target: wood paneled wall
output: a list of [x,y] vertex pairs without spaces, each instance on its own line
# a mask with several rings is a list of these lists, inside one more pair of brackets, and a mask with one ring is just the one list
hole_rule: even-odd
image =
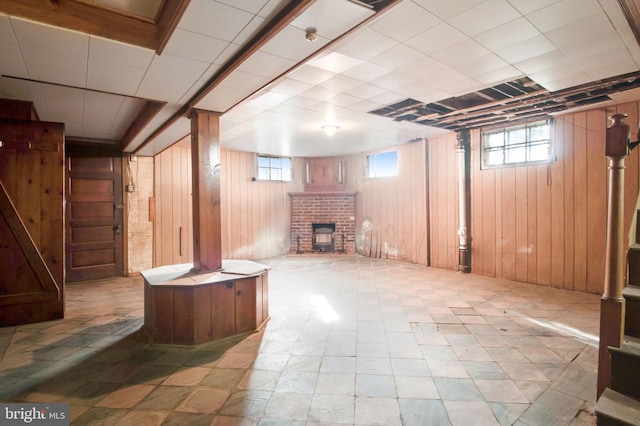
[[414,263],[427,264],[428,260],[427,220],[426,163],[425,142],[397,146],[399,173],[397,177],[369,179],[365,177],[366,161],[366,154],[348,157],[345,177],[348,190],[356,191],[356,252],[366,256],[401,260]]
[[[627,121],[633,130],[637,128],[638,104],[634,103],[617,106],[609,110],[597,109],[558,116],[555,121],[553,140],[556,159],[551,165],[480,170],[480,131],[472,131],[471,186],[471,239],[472,273],[488,276],[599,294],[603,291],[605,259],[608,161],[605,155],[605,133],[608,115],[622,111],[629,115]],[[429,144],[430,167],[429,171],[431,208],[432,265],[455,269],[457,250],[456,232],[457,228],[456,167],[455,156],[456,144],[455,135],[430,139]],[[639,183],[638,152],[634,151],[627,160],[625,180],[625,223],[630,232],[637,201]],[[632,140],[636,137],[632,130]]]
[[[221,179],[222,257],[226,259],[258,259],[286,255],[290,249],[290,199],[288,192],[302,192],[304,179],[302,159],[294,159],[294,182],[252,181],[257,172],[254,153],[221,150]],[[191,262],[192,258],[191,171],[190,146],[177,144],[155,157],[155,201],[156,207],[155,230],[155,253],[154,266]],[[182,234],[182,254],[180,254],[180,240]]]

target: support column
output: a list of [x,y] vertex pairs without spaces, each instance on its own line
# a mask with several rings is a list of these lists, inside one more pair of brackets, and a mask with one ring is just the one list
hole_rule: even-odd
[[222,269],[221,226],[220,183],[220,154],[219,131],[219,114],[207,111],[193,110],[190,116],[191,126],[192,182],[193,226],[193,270],[197,272],[208,272]]
[[597,387],[597,397],[599,398],[606,388],[610,385],[611,365],[608,349],[609,346],[619,347],[623,341],[624,327],[625,301],[622,294],[625,284],[625,266],[624,249],[626,242],[624,235],[624,176],[625,160],[629,152],[629,126],[623,122],[627,114],[616,114],[610,117],[611,124],[606,131],[606,155],[609,161],[608,209],[607,216],[607,238],[606,243],[604,292],[601,301],[599,356]]
[[457,132],[457,138],[458,144],[457,148],[458,168],[458,195],[459,201],[458,205],[459,213],[459,227],[457,232],[459,240],[459,251],[458,270],[465,273],[471,272],[470,254],[468,224],[469,212],[468,200],[470,200],[468,179],[470,146],[470,131],[466,129]]

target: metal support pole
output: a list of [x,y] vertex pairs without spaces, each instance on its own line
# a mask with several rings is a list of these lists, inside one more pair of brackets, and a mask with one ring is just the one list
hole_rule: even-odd
[[610,384],[611,366],[608,350],[610,346],[619,347],[623,341],[624,329],[625,301],[622,294],[625,285],[624,256],[624,249],[626,245],[624,234],[624,163],[629,151],[629,126],[623,122],[627,114],[616,114],[610,117],[611,123],[606,132],[606,155],[609,160],[609,174],[606,247],[605,262],[605,278],[603,295],[601,301],[599,356],[597,388],[597,394],[598,398]]
[[457,132],[457,139],[458,143],[457,148],[458,170],[458,193],[459,227],[457,233],[459,240],[459,253],[458,270],[468,274],[471,270],[468,226],[468,202],[469,196],[468,173],[468,157],[470,149],[470,131],[466,129]]

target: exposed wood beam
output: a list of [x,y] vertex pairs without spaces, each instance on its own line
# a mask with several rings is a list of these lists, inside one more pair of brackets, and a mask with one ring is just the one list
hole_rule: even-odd
[[136,117],[132,122],[122,138],[121,146],[123,152],[131,144],[134,138],[155,116],[166,104],[166,102],[151,101],[147,101]]
[[188,115],[195,105],[216,87],[225,78],[238,68],[240,67],[242,63],[263,46],[280,31],[288,25],[308,8],[316,0],[292,0],[237,53],[207,82],[201,90],[192,97],[190,101],[186,104],[156,130],[140,145],[135,149],[134,154],[142,149],[172,125],[180,118]]
[[618,3],[633,33],[637,43],[640,45],[640,5],[638,0],[617,0]]
[[[157,137],[175,123],[179,118],[187,116],[197,103],[209,93],[226,77],[237,68],[250,56],[257,51],[280,31],[312,5],[317,0],[293,0],[275,17],[239,52],[212,77],[207,83],[188,103],[165,122],[134,150],[135,154],[148,145]],[[291,72],[297,68],[347,36],[368,23],[379,15],[403,0],[389,0],[375,14],[339,37],[328,43],[325,47],[307,57],[298,64],[272,80],[277,80],[283,75]],[[265,85],[254,92],[260,91]]]
[[167,0],[159,16],[157,25],[153,20],[137,16],[120,11],[98,7],[93,3],[89,4],[70,0],[47,1],[43,0],[14,0],[0,2],[0,12],[19,17],[110,39],[154,50],[157,54],[161,52],[187,6],[190,0]]

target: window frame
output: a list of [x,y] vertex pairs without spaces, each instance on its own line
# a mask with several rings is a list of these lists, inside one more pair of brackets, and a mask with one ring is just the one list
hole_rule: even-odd
[[[266,182],[292,182],[294,177],[293,174],[293,157],[256,154],[256,180]],[[281,164],[279,167],[271,164],[273,160],[287,160],[289,164],[288,169]],[[261,165],[261,159],[267,159],[270,164],[266,167]],[[289,170],[289,179],[283,179],[283,171]],[[272,171],[278,170],[281,178],[274,178]],[[261,170],[268,170],[269,177],[265,178],[261,172]]]
[[[397,150],[387,150],[389,151],[380,152],[373,154],[366,155],[365,160],[365,178],[370,179],[376,179],[393,177],[397,177],[399,174],[399,159]],[[395,158],[395,174],[391,174],[377,175],[371,176],[371,157],[376,158],[376,164],[379,157],[389,154],[394,154]],[[374,170],[378,169],[374,166]]]
[[[555,162],[553,137],[554,129],[554,121],[552,117],[544,120],[540,120],[517,123],[484,129],[481,132],[481,148],[480,152],[481,164],[481,169],[496,169],[514,167],[545,165]],[[542,146],[548,146],[548,158],[541,160],[531,160],[529,159],[533,149]],[[548,131],[547,138],[531,140],[531,130],[542,125],[547,125]],[[521,161],[508,161],[507,157],[510,150],[514,151],[518,149],[524,149],[525,160]],[[509,143],[508,136],[524,129],[524,141],[516,143]],[[492,164],[488,162],[488,156],[490,151],[502,153],[502,162]],[[502,134],[502,144],[493,146],[488,146],[489,136]]]

